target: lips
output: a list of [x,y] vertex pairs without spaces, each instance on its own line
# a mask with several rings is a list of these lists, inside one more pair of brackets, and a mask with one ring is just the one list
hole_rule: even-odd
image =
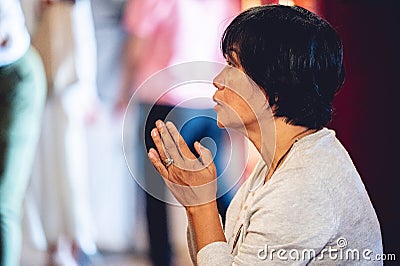
[[213,109],[217,112],[218,110],[222,105],[221,101],[219,101],[219,100],[214,97],[216,96],[213,96],[212,100],[213,98],[213,100],[216,104]]
[[222,105],[222,101],[219,100],[214,97],[213,96],[213,101],[218,105]]

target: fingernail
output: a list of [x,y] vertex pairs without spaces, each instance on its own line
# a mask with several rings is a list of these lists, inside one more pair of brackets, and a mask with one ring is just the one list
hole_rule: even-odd
[[162,121],[157,121],[156,124],[157,128],[161,129],[163,126],[163,125]]
[[150,159],[154,158],[154,154],[151,152],[148,153],[149,158],[152,158]]
[[153,128],[155,129],[153,129],[151,134],[153,135],[151,136],[157,136],[157,129]]
[[172,122],[168,121],[166,122],[166,126],[170,128],[172,126]]

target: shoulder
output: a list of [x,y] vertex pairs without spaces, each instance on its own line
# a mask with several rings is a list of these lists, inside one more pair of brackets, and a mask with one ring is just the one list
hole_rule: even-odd
[[[274,231],[290,228],[290,237],[302,235],[306,232],[315,235],[320,234],[325,236],[325,240],[332,242],[339,237],[344,236],[355,244],[357,235],[364,235],[370,230],[374,230],[374,235],[379,236],[379,225],[372,205],[363,183],[349,155],[331,130],[323,129],[312,137],[298,143],[290,156],[282,167],[265,185],[259,192],[254,201],[253,213],[259,218],[258,223],[273,227]],[[353,224],[360,224],[356,229]]]

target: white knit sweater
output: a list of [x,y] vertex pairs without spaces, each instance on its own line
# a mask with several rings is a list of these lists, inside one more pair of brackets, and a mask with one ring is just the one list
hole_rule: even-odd
[[296,142],[282,165],[264,185],[262,181],[266,177],[267,168],[262,161],[258,164],[252,174],[241,187],[228,208],[225,230],[226,242],[214,242],[204,247],[196,254],[193,229],[189,220],[188,233],[188,243],[193,263],[199,265],[283,265],[326,265],[351,264],[356,265],[365,264],[382,265],[382,262],[375,260],[375,255],[382,254],[382,243],[379,223],[375,212],[361,179],[348,154],[335,136],[333,131],[325,128],[315,133],[307,136]]

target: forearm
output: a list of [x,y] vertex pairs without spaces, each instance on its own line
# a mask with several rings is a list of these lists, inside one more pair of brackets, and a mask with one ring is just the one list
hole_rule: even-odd
[[188,222],[191,223],[194,231],[197,249],[196,253],[204,247],[214,242],[226,242],[225,236],[223,230],[220,220],[216,202],[214,200],[213,202],[206,204],[198,206],[187,207],[186,211],[188,216]]

